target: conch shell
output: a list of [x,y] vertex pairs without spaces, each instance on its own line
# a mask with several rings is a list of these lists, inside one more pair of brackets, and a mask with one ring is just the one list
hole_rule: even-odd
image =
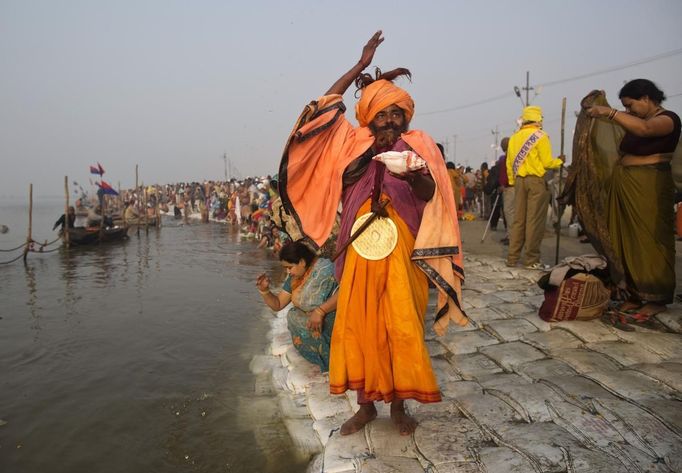
[[403,174],[410,171],[415,171],[426,167],[426,161],[417,155],[415,152],[407,150],[402,152],[392,151],[388,151],[377,155],[372,158],[373,159],[384,163],[389,171],[395,174]]

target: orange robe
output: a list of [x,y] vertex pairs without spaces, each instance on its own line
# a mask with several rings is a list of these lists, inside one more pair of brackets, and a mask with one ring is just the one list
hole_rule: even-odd
[[[428,277],[438,289],[437,319],[434,328],[439,335],[443,335],[450,320],[464,326],[469,321],[461,309],[461,284],[463,277],[461,245],[454,198],[445,164],[433,140],[422,131],[408,131],[400,137],[425,160],[436,185],[434,197],[425,205],[422,221],[415,239],[389,204],[388,210],[399,229],[399,243],[391,255],[381,261],[368,261],[360,257],[349,246],[341,282],[330,359],[330,384],[332,393],[340,393],[348,389],[364,389],[369,400],[386,400],[412,398],[424,402],[439,401],[440,397],[424,342],[423,327],[428,295]],[[289,139],[280,166],[280,190],[283,204],[309,241],[319,248],[330,234],[342,192],[342,178],[345,168],[372,146],[374,138],[367,127],[354,128],[343,116],[344,107],[340,95],[330,95],[313,102],[304,109]],[[368,211],[369,199],[365,204],[364,214]]]

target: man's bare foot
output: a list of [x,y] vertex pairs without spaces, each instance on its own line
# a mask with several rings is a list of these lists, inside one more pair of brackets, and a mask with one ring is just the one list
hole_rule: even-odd
[[411,434],[416,430],[417,424],[416,420],[405,413],[404,402],[403,400],[395,400],[391,403],[390,412],[391,418],[398,428],[400,435],[406,436]]
[[375,419],[377,415],[376,409],[373,403],[369,403],[367,404],[361,404],[359,410],[341,426],[340,433],[342,435],[349,435],[359,431],[368,423]]

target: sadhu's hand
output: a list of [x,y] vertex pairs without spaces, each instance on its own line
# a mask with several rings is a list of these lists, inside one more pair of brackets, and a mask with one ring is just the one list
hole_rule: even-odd
[[382,36],[382,31],[380,30],[374,34],[363,48],[363,49],[360,61],[359,61],[362,66],[366,68],[372,63],[373,57],[377,48],[385,40]]

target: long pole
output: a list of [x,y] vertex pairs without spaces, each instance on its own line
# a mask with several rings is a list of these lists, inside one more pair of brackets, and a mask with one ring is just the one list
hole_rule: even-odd
[[26,263],[27,257],[32,240],[32,218],[33,196],[33,187],[31,182],[29,189],[29,215],[28,232],[26,244],[24,249],[23,258],[24,263]]
[[[556,237],[555,266],[559,261],[559,249],[560,245],[561,223],[562,212],[561,209],[560,204],[557,200],[557,212]],[[564,159],[565,128],[566,96],[562,100],[561,123],[561,127],[560,156]],[[562,189],[563,161],[559,171],[559,189],[556,198],[558,198],[562,193]]]
[[529,104],[529,93],[530,89],[529,78],[529,71],[527,71],[526,78],[526,85],[525,89],[526,93],[526,100],[525,102],[527,107]]
[[142,182],[143,204],[145,232],[148,234],[148,220],[147,201],[147,190],[145,186],[144,187],[144,182]]
[[138,166],[136,163],[135,170],[135,192],[134,192],[136,196],[136,204],[135,206],[138,211],[138,223],[136,226],[136,231],[138,237],[140,233],[139,216],[139,212],[140,206],[139,204],[141,197],[139,194],[138,183]]
[[69,249],[69,241],[70,237],[69,230],[69,212],[68,214],[69,206],[69,197],[68,180],[68,176],[65,176],[64,179],[65,201],[65,210],[64,214],[65,218],[63,237],[64,243],[66,248]]
[[223,157],[224,163],[225,179],[226,183],[228,180],[227,163],[227,157],[226,153],[224,153]]

